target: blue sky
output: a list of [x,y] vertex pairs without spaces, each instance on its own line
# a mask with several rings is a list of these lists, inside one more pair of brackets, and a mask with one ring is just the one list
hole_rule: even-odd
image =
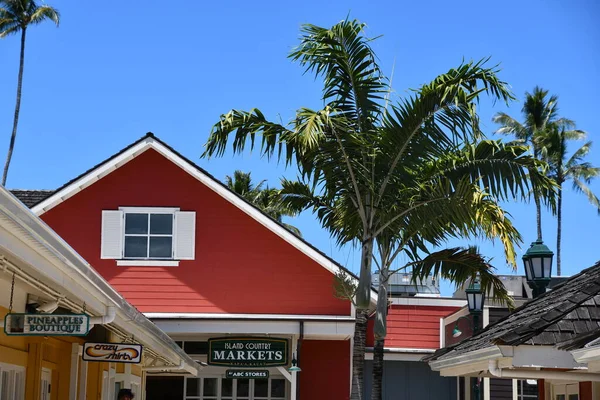
[[[466,60],[491,56],[494,63],[501,63],[501,78],[510,83],[519,100],[537,84],[560,96],[561,115],[576,120],[579,128],[589,131],[589,138],[599,143],[598,94],[600,90],[600,6],[595,0],[541,0],[492,2],[470,1],[386,1],[220,2],[188,1],[172,3],[163,1],[125,2],[118,0],[95,2],[49,0],[63,15],[59,30],[48,23],[31,29],[28,33],[21,119],[15,152],[7,184],[8,188],[55,188],[142,136],[149,130],[220,179],[238,169],[252,171],[254,179],[266,179],[274,186],[281,175],[294,176],[295,172],[253,154],[233,156],[229,153],[223,159],[199,160],[205,140],[220,114],[234,108],[260,107],[269,117],[289,120],[299,106],[320,107],[320,84],[285,57],[297,42],[302,23],[330,26],[348,15],[368,23],[368,36],[384,35],[373,44],[383,69],[389,76],[395,63],[393,82],[397,97]],[[570,276],[600,259],[600,218],[583,197],[567,189],[564,202],[563,264],[564,274]],[[4,157],[11,129],[18,64],[18,37],[0,40],[0,155]],[[301,229],[306,239],[356,272],[359,252],[350,248],[338,249],[309,213],[291,221]],[[527,243],[535,239],[535,210],[533,205],[510,204],[506,206]],[[501,110],[518,117],[522,103],[516,101],[508,107],[482,100],[480,111],[484,132],[491,134],[496,129],[490,117]],[[500,273],[511,273],[503,259],[501,245],[481,244],[481,250],[492,258]],[[555,219],[544,214],[544,232],[547,245],[555,249]],[[600,166],[600,142],[588,160]],[[451,294],[452,288],[444,283],[443,294]],[[591,186],[600,195],[600,181]]]

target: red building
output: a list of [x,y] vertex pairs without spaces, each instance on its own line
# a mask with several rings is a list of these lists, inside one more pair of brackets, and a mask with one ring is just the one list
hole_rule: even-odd
[[[334,276],[343,267],[229,190],[216,179],[149,133],[136,142],[54,191],[42,194],[32,209],[97,270],[113,287],[164,331],[181,344],[186,352],[200,362],[211,364],[204,367],[200,378],[177,377],[167,371],[159,371],[147,381],[147,399],[193,399],[206,400],[263,399],[344,400],[349,398],[351,370],[351,341],[354,329],[354,311],[350,302],[336,298],[333,292]],[[390,311],[390,335],[386,346],[390,361],[417,361],[426,353],[440,347],[440,318],[457,310],[456,303],[446,307],[440,299],[398,299]],[[268,366],[269,379],[227,379],[226,370],[249,361],[231,360],[229,367],[215,365],[208,343],[211,338],[284,338],[288,342],[285,366]],[[287,372],[293,358],[303,372]]]

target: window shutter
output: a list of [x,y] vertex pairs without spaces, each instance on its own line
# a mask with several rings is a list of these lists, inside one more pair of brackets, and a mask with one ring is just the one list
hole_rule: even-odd
[[101,259],[122,259],[123,237],[123,212],[116,210],[102,210],[102,217],[101,248]]
[[175,213],[175,232],[174,255],[174,259],[187,260],[193,260],[195,257],[195,229],[196,213],[187,211],[179,211]]

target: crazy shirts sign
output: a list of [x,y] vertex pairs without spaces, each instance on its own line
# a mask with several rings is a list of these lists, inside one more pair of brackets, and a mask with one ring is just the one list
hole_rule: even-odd
[[106,343],[88,343],[90,342],[84,344],[83,354],[82,356],[83,360],[88,361],[109,362],[132,363],[136,364],[141,362],[142,346],[138,344]]
[[11,313],[5,316],[4,330],[7,335],[20,336],[32,335],[49,336],[85,336],[89,330],[89,316],[85,314],[68,314],[64,315],[54,314],[33,314]]
[[219,338],[209,339],[209,348],[208,365],[247,367],[260,367],[283,366],[288,364],[288,340],[279,338],[259,338],[251,337],[241,338],[230,337],[226,338]]

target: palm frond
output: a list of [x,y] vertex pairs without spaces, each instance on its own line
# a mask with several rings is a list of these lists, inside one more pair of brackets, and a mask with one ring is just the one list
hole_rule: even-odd
[[479,276],[483,293],[492,294],[491,297],[496,300],[505,304],[512,305],[512,301],[503,283],[494,272],[495,268],[490,264],[489,260],[481,255],[475,247],[464,248],[456,247],[433,252],[421,259],[410,263],[413,271],[413,279],[418,280],[422,280],[431,275],[439,276],[452,282],[459,286],[465,285]]
[[[576,177],[572,177],[573,183],[573,189],[577,192],[582,193],[586,196],[589,201],[597,210],[600,216],[600,200],[591,190],[586,184]],[[596,169],[598,170],[596,176],[600,176],[600,169]]]
[[309,72],[324,78],[324,85],[323,98],[329,105],[345,114],[347,118],[357,122],[357,131],[368,131],[382,110],[382,101],[387,91],[385,80],[377,64],[375,56],[369,44],[371,40],[363,35],[365,25],[355,20],[344,20],[329,29],[309,24],[303,26],[300,45],[293,50],[289,56],[292,60],[297,61]]
[[60,21],[60,14],[58,10],[52,7],[48,6],[41,6],[34,9],[30,16],[30,24],[36,25],[46,20],[50,20],[54,22],[58,28]]

